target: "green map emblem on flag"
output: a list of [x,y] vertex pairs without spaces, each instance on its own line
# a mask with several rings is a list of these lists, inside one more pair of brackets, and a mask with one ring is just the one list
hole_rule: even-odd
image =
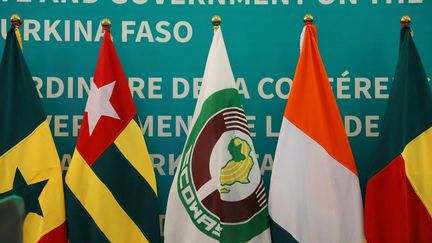
[[[191,219],[199,230],[215,239],[219,239],[223,227],[224,234],[234,230],[239,227],[251,227],[247,225],[256,223],[252,218],[259,215],[267,216],[267,207],[264,188],[261,178],[245,115],[240,103],[237,90],[233,89],[224,89],[213,94],[205,101],[197,120],[186,143],[185,150],[185,156],[183,156],[177,186],[181,201]],[[235,237],[240,241],[246,241],[248,237],[246,233],[243,239]]]

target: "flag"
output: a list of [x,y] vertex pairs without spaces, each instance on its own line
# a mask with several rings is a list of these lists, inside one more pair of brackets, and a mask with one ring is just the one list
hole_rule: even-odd
[[306,23],[301,51],[288,102],[284,113],[275,155],[271,178],[269,198],[269,213],[271,218],[272,238],[273,242],[329,242],[352,243],[363,242],[363,222],[362,201],[357,170],[335,98],[332,92],[324,66],[318,48],[316,27],[311,23]]
[[399,58],[386,110],[383,118],[375,158],[369,166],[368,182],[366,187],[365,208],[365,232],[368,243],[383,242],[390,242],[394,243],[405,242],[428,243],[432,242],[432,106],[432,98],[427,78],[417,50],[412,37],[410,28],[406,26],[401,28],[400,39]]
[[127,80],[112,42],[109,28],[104,26],[105,30],[93,80],[91,85],[79,134],[76,147],[65,179],[66,185],[68,228],[69,241],[77,242],[159,242],[160,238],[159,221],[157,206],[157,191],[155,175],[143,136],[135,119],[137,112],[128,85]]
[[66,242],[65,208],[61,167],[54,141],[31,75],[24,58],[17,36],[18,31],[13,27],[8,31],[0,68],[0,179],[0,199],[13,195],[17,195],[23,198],[25,206],[25,217],[23,225],[23,242]]
[[188,136],[169,194],[164,228],[165,242],[256,242],[270,242],[270,237],[266,194],[252,141],[244,112],[226,51],[221,28],[215,30],[206,65],[202,84]]

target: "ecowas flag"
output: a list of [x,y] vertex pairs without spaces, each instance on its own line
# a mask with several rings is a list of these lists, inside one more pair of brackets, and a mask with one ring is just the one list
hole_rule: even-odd
[[25,205],[25,211],[23,227],[23,242],[66,242],[65,208],[62,176],[59,158],[46,117],[32,78],[19,45],[19,32],[12,27],[7,34],[6,42],[0,66],[0,190],[0,200],[11,195],[17,195],[23,198]]
[[364,239],[363,232],[363,222],[362,201],[357,172],[353,157],[340,115],[339,110],[330,86],[327,75],[318,50],[316,27],[311,23],[306,23],[301,51],[291,91],[284,114],[276,150],[271,179],[269,203],[269,211],[271,219],[272,235],[273,242],[362,243]]
[[141,130],[134,119],[137,113],[125,75],[114,47],[108,27],[104,26],[105,30],[94,76],[89,94],[77,143],[66,177],[67,215],[68,230],[70,242],[159,242],[160,236],[157,202],[157,191],[155,175]]
[[164,232],[166,242],[270,242],[266,193],[264,187],[247,123],[226,51],[221,29],[215,30],[207,61],[200,93],[195,110],[189,134],[169,194]]
[[427,243],[432,242],[432,97],[427,77],[418,52],[412,37],[411,30],[408,26],[404,26],[400,33],[400,39],[399,58],[386,110],[383,119],[375,159],[370,163],[365,202],[365,230],[368,243],[379,243],[383,242],[400,243],[406,242]]

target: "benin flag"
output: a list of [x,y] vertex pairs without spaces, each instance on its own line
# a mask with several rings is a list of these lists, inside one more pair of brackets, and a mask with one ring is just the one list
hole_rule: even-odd
[[304,29],[304,38],[302,42],[302,47],[288,102],[285,110],[274,160],[270,186],[269,211],[272,222],[272,238],[274,242],[323,242],[358,243],[363,242],[363,222],[362,203],[356,167],[335,98],[330,87],[327,75],[318,50],[316,27],[308,22]]
[[23,242],[66,242],[65,211],[62,176],[59,159],[52,135],[30,73],[20,48],[14,28],[11,28],[7,35],[6,43],[0,66],[0,177],[0,199],[12,195],[18,195],[24,199],[25,207],[25,218],[23,226]]
[[428,243],[432,242],[432,106],[432,99],[429,84],[409,27],[402,27],[400,37],[399,58],[387,107],[383,120],[375,158],[370,165],[365,202],[365,230],[368,243],[383,242],[400,243],[405,242]]
[[157,203],[157,192],[155,175],[141,130],[134,119],[137,113],[128,85],[127,81],[111,39],[109,29],[105,27],[105,31],[93,81],[92,82],[78,139],[76,148],[66,176],[66,184],[68,231],[70,242],[159,242],[160,238]]
[[221,27],[215,30],[206,65],[202,84],[191,126],[169,195],[165,223],[165,242],[169,243],[246,242],[270,242],[270,235],[266,194],[252,140],[249,132],[246,117],[241,102],[229,61],[224,42]]

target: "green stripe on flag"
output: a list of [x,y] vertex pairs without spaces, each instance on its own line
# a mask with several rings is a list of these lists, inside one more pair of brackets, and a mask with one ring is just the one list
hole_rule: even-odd
[[140,229],[150,242],[159,242],[160,238],[159,227],[159,215],[157,201],[157,197],[150,186],[146,181],[135,169],[113,143],[100,157],[92,166],[94,172],[107,187],[113,195],[119,204]]
[[273,218],[270,218],[270,224],[271,230],[272,242],[283,243],[298,243],[298,242],[291,234],[278,224],[271,219]]
[[0,66],[0,118],[0,155],[5,153],[20,141],[26,137],[40,124],[46,119],[33,80],[23,56],[22,52],[20,48],[13,27],[8,32],[5,46]]
[[246,224],[241,224],[235,225],[225,224],[221,223],[222,229],[220,238],[220,242],[246,242],[268,229],[269,229],[269,222],[268,210],[266,206]]
[[92,218],[84,208],[75,196],[66,185],[65,188],[65,196],[68,202],[66,209],[67,213],[67,226],[69,242],[71,243],[94,242],[102,243],[105,242],[109,242],[109,241],[98,227]]
[[411,29],[406,27],[401,30],[399,57],[391,92],[389,97],[387,108],[382,123],[377,151],[374,163],[370,163],[370,168],[368,178],[372,177],[386,166],[399,155],[400,155],[407,144],[427,129],[432,126],[432,99],[430,89],[425,71],[421,62],[420,57],[411,35]]

